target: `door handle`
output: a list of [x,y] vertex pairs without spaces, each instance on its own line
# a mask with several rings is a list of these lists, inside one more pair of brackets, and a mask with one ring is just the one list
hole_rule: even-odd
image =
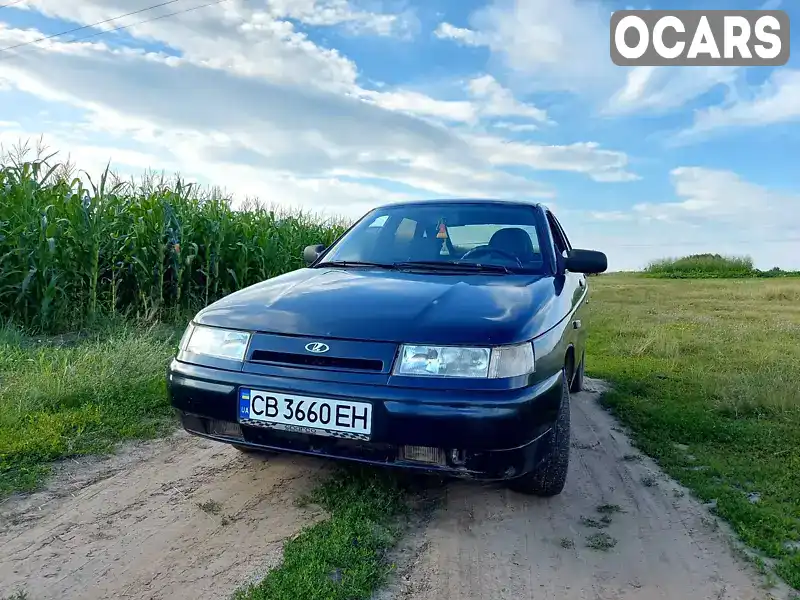
[[584,279],[579,279],[579,285],[581,288],[585,287],[585,283]]

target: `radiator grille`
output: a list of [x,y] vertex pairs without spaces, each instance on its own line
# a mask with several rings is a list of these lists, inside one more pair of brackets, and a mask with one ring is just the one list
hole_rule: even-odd
[[352,370],[381,372],[383,368],[383,362],[376,359],[346,358],[341,357],[279,352],[264,350],[254,350],[250,359],[251,362],[276,364],[310,367],[336,368]]

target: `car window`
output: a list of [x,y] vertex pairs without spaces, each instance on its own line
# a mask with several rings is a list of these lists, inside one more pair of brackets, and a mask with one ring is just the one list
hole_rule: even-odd
[[413,238],[416,231],[417,224],[414,220],[407,218],[403,218],[400,222],[395,232],[395,238],[399,241],[409,241]]
[[459,261],[501,265],[510,269],[539,272],[543,266],[539,233],[536,224],[536,214],[532,206],[497,203],[461,202],[431,203],[398,204],[378,209],[364,218],[326,254],[324,261],[355,261],[387,264],[412,261]]
[[381,215],[372,220],[369,225],[370,228],[379,228],[383,227],[386,222],[388,215]]
[[567,244],[558,225],[553,215],[548,210],[547,215],[547,219],[548,223],[557,253],[565,257],[567,252]]
[[563,227],[558,219],[551,213],[552,218],[558,229],[561,235],[563,241],[567,250],[568,251],[572,249],[572,246],[566,233]]
[[[479,246],[488,244],[495,233],[500,230],[508,226],[507,224],[490,224],[486,225],[475,225],[453,226],[448,228],[449,236],[454,246],[465,249],[470,249]],[[527,233],[536,252],[539,252],[538,237],[535,226],[531,225],[519,227]]]

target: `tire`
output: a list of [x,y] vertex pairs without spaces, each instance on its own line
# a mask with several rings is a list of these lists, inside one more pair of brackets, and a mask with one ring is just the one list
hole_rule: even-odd
[[584,384],[585,362],[585,349],[582,355],[581,360],[576,370],[569,388],[569,392],[573,394],[577,393],[583,390]]
[[550,450],[546,459],[533,471],[509,482],[509,488],[520,493],[545,497],[551,497],[560,494],[565,486],[568,470],[570,450],[570,430],[571,426],[570,413],[570,395],[566,372],[564,372],[562,383],[562,393],[560,410],[554,426]]

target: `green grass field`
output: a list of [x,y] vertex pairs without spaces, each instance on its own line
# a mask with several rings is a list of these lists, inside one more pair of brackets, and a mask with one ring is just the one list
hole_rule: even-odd
[[717,514],[729,521],[744,541],[777,561],[777,572],[796,588],[800,588],[800,552],[789,548],[800,541],[800,339],[800,278],[769,279],[661,280],[632,275],[611,275],[594,278],[588,372],[613,383],[614,388],[604,400],[633,431],[643,450],[657,459],[664,469],[706,501],[717,500]]
[[[330,241],[341,231],[342,223],[316,220],[307,215],[281,215],[258,206],[249,212],[235,212],[218,194],[199,195],[190,186],[147,179],[138,183],[114,183],[109,175],[98,178],[97,188],[86,190],[60,167],[6,162],[0,171],[0,495],[39,487],[52,461],[75,455],[110,451],[117,441],[160,435],[176,425],[165,399],[164,370],[191,311],[233,290],[301,266],[300,255],[305,244]],[[593,276],[588,374],[608,380],[614,386],[604,401],[632,429],[639,444],[671,474],[705,500],[717,500],[717,513],[730,522],[745,542],[775,561],[775,571],[800,590],[800,552],[791,548],[800,541],[800,283],[800,277],[755,277],[748,259],[693,258],[661,262],[642,274]],[[352,470],[338,483],[322,482],[313,496],[332,516],[285,546],[285,563],[258,586],[242,591],[242,598],[329,598],[329,570],[345,560],[355,577],[338,598],[366,598],[386,576],[385,552],[397,539],[393,519],[403,512],[405,488],[390,476]],[[366,545],[364,553],[347,546],[359,535]]]

